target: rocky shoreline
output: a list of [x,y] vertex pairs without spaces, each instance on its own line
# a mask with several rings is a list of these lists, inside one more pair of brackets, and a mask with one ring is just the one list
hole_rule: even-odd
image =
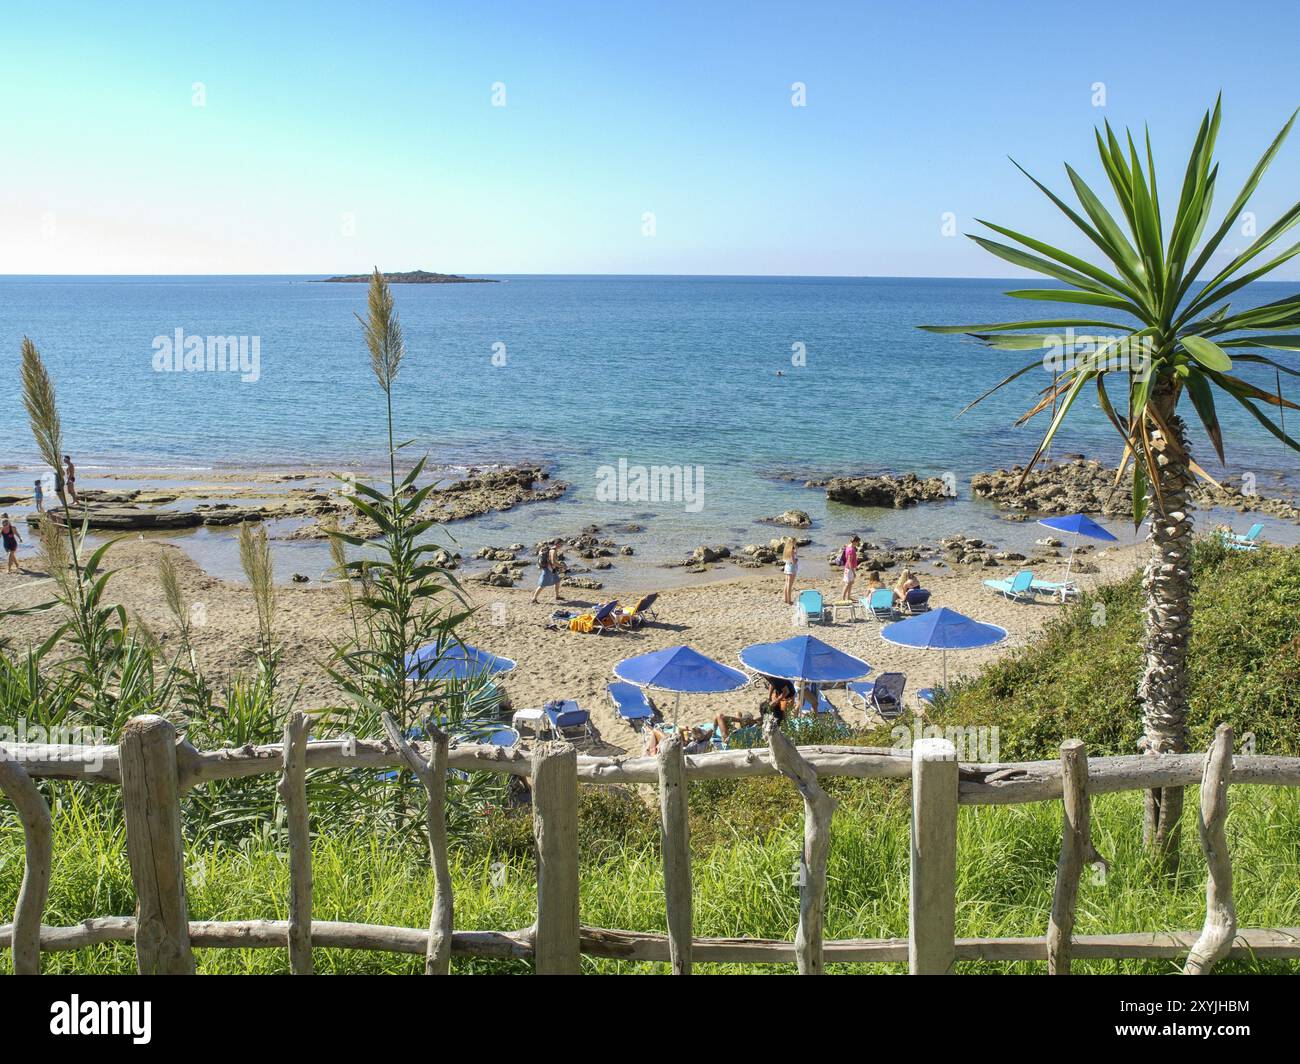
[[[302,526],[274,537],[287,540],[325,540],[331,526],[363,538],[375,538],[379,531],[369,519],[356,514],[347,498],[350,482],[345,478],[337,491],[291,487],[268,500],[266,490],[250,486],[164,490],[130,489],[84,489],[72,514],[75,522],[101,532],[168,531],[287,519],[303,521]],[[421,511],[421,517],[442,524],[507,510],[529,502],[557,499],[568,490],[568,483],[551,479],[548,471],[534,465],[485,471],[469,470],[464,478],[432,491]],[[31,512],[26,521],[38,529],[43,515]],[[282,481],[305,480],[305,474],[291,474],[278,478]],[[46,511],[57,521],[61,520],[59,511],[51,507]],[[15,502],[30,502],[29,497],[15,497]]]

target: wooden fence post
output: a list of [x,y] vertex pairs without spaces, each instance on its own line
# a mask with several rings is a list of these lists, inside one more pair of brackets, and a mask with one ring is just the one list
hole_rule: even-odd
[[286,722],[283,735],[283,771],[277,790],[286,807],[289,850],[290,892],[287,944],[291,972],[296,975],[314,975],[311,935],[313,887],[312,856],[306,790],[306,750],[309,722],[305,713],[296,710]]
[[537,861],[538,914],[535,929],[535,971],[539,974],[578,974],[580,967],[577,778],[577,755],[574,746],[559,742],[538,742],[533,750],[532,795]]
[[448,735],[430,725],[427,730],[431,740],[430,757],[427,763],[404,738],[391,715],[385,712],[382,722],[389,739],[398,749],[407,765],[425,787],[427,794],[426,825],[429,841],[431,864],[434,876],[433,899],[425,961],[425,975],[445,975],[450,973],[450,961],[453,936],[453,893],[449,864],[445,804],[448,744]]
[[804,843],[800,861],[800,918],[795,941],[796,960],[800,974],[817,975],[824,973],[824,924],[827,868],[833,815],[838,803],[821,788],[815,771],[770,717],[765,725],[770,753],[777,768],[795,783],[804,800],[805,814]]
[[181,827],[174,728],[166,719],[153,715],[133,717],[123,728],[119,750],[129,863],[137,899],[135,941],[138,971],[142,974],[194,974],[195,964],[190,942],[184,876],[184,852]]
[[1183,973],[1191,975],[1208,974],[1214,965],[1229,953],[1237,928],[1230,855],[1227,847],[1226,832],[1228,786],[1233,769],[1233,730],[1229,724],[1219,724],[1206,757],[1200,791],[1198,830],[1208,869],[1206,896],[1207,911],[1204,926],[1186,961]]
[[12,926],[12,953],[14,975],[40,974],[40,936],[44,906],[47,899],[52,866],[52,829],[49,808],[39,790],[21,764],[0,756],[0,789],[14,804],[24,831],[25,845],[25,863]]
[[912,808],[909,931],[909,969],[911,974],[947,974],[955,963],[955,913],[956,845],[959,769],[954,744],[941,738],[925,738],[914,742],[912,765]]
[[1090,824],[1090,800],[1087,792],[1088,780],[1088,763],[1084,743],[1077,739],[1070,739],[1060,745],[1063,792],[1063,818],[1062,841],[1046,940],[1048,974],[1069,974],[1071,940],[1075,917],[1077,893],[1083,867],[1089,864],[1106,864],[1093,847]]
[[683,745],[679,734],[673,733],[661,745],[658,760],[665,894],[670,961],[673,974],[690,974],[692,967],[693,907],[688,808],[688,787],[685,776]]

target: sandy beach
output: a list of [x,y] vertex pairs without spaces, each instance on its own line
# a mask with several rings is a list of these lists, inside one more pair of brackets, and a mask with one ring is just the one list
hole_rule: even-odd
[[[463,640],[519,662],[504,682],[515,707],[535,706],[552,699],[572,698],[591,711],[606,753],[638,749],[636,735],[612,710],[604,689],[618,660],[682,643],[734,666],[740,649],[752,643],[781,640],[797,633],[791,608],[782,603],[779,572],[766,570],[735,576],[723,568],[715,580],[663,591],[657,603],[658,621],[635,631],[595,636],[548,630],[543,626],[555,607],[549,589],[537,606],[529,602],[532,586],[504,589],[466,582],[462,592],[479,610],[462,628]],[[109,551],[109,596],[157,635],[166,651],[180,645],[157,578],[158,557],[164,550],[174,554],[188,601],[202,606],[205,623],[196,630],[199,661],[217,683],[252,668],[256,621],[249,587],[209,576],[179,548],[158,539],[121,541]],[[284,646],[285,676],[290,687],[302,684],[297,706],[311,711],[332,705],[336,697],[321,667],[350,630],[340,585],[289,585],[278,588],[277,632]],[[1011,636],[1001,647],[948,654],[949,678],[977,672],[982,665],[1021,646],[1061,608],[1044,597],[1037,604],[1014,604],[982,585],[985,578],[1005,578],[1015,571],[1006,565],[991,569],[937,571],[924,576],[935,606],[946,606],[1007,629]],[[843,620],[807,629],[838,648],[866,659],[877,673],[888,670],[906,673],[908,705],[916,705],[911,692],[940,682],[942,663],[939,652],[911,650],[885,643],[875,622]],[[30,606],[51,598],[54,583],[38,571],[38,559],[28,555],[28,575],[0,578],[0,609]],[[1087,555],[1098,571],[1076,577],[1084,589],[1128,575],[1140,562],[1133,547],[1118,547]],[[706,720],[719,710],[753,710],[756,692],[744,689],[733,694],[683,698],[682,720]],[[57,622],[52,612],[8,619],[5,633],[17,648],[46,636]],[[799,582],[797,588],[816,587],[829,599],[839,596],[838,576]],[[565,589],[569,609],[593,605],[603,593]],[[1059,577],[1066,563],[1063,557],[1036,571],[1047,579]],[[836,701],[851,724],[864,721],[842,696]],[[660,695],[659,707],[671,715],[672,701]]]

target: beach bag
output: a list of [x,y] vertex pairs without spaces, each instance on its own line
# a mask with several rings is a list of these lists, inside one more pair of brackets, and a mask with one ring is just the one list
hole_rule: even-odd
[[846,563],[846,548],[841,548],[836,563],[838,566],[843,567]]
[[801,606],[797,604],[793,607],[792,616],[792,627],[797,628],[807,628],[809,625],[808,616]]

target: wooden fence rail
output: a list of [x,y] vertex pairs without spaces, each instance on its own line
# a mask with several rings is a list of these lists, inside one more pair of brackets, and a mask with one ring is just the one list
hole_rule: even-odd
[[[307,717],[293,714],[281,744],[202,752],[191,747],[163,718],[147,716],[128,721],[119,746],[77,747],[0,743],[0,789],[14,803],[24,832],[26,864],[12,924],[0,925],[0,948],[11,948],[15,972],[38,972],[40,953],[76,949],[111,941],[134,941],[140,972],[194,973],[194,948],[287,948],[293,974],[311,974],[315,948],[343,948],[424,955],[426,974],[446,974],[453,956],[529,960],[539,973],[576,973],[582,956],[668,963],[675,973],[688,974],[695,963],[790,964],[806,974],[820,974],[828,963],[907,963],[914,974],[949,973],[957,961],[1046,961],[1051,974],[1067,974],[1072,959],[1186,958],[1184,971],[1203,974],[1225,957],[1300,959],[1300,928],[1238,930],[1226,836],[1229,784],[1300,787],[1300,758],[1232,755],[1232,729],[1221,725],[1208,754],[1089,758],[1077,739],[1062,744],[1060,761],[987,765],[959,764],[951,741],[924,737],[909,750],[824,746],[795,747],[780,730],[766,729],[767,747],[690,756],[671,738],[656,757],[608,758],[581,756],[566,743],[539,743],[529,752],[476,745],[453,746],[436,731],[429,742],[408,742],[390,719],[383,721],[388,740],[307,740]],[[428,791],[427,818],[434,896],[428,929],[314,920],[306,772],[321,769],[408,769]],[[771,775],[789,778],[805,802],[805,838],[799,866],[799,921],[795,942],[693,937],[687,792],[691,781]],[[1203,930],[1074,936],[1075,903],[1083,867],[1101,862],[1091,839],[1090,802],[1093,795],[1200,783],[1199,829],[1208,869]],[[276,772],[286,812],[290,874],[289,920],[190,921],[184,883],[181,799],[186,791],[205,782]],[[1015,804],[1063,799],[1062,844],[1048,926],[1042,937],[958,939],[955,935],[956,836],[959,805]],[[445,818],[445,780],[450,769],[511,774],[530,778],[537,857],[537,916],[531,927],[505,931],[456,931]],[[908,939],[825,940],[823,929],[834,802],[819,781],[831,776],[912,780],[912,837]],[[659,789],[667,919],[667,934],[586,927],[579,922],[578,784],[653,785]],[[135,916],[94,917],[68,928],[42,925],[53,859],[50,811],[34,780],[84,779],[123,787],[128,857],[138,902]]]

